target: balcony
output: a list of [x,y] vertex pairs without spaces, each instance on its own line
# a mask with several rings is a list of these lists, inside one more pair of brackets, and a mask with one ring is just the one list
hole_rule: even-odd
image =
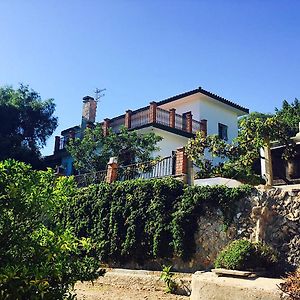
[[178,133],[182,132],[194,134],[199,131],[207,132],[207,121],[203,120],[199,121],[192,118],[191,112],[187,112],[181,115],[176,113],[176,109],[165,110],[159,107],[157,107],[155,102],[151,102],[150,106],[134,111],[126,110],[126,114],[110,120],[107,118],[103,124],[104,132],[107,128],[111,128],[113,132],[118,133],[122,125],[130,129],[137,129],[145,127],[149,125],[153,125],[158,124],[170,129],[172,128],[178,131]]
[[[108,133],[109,127],[113,132],[118,133],[123,125],[124,126],[129,129],[138,129],[149,126],[155,126],[165,130],[169,130],[178,134],[183,134],[187,136],[194,134],[198,131],[203,131],[206,135],[207,131],[207,121],[203,120],[199,121],[192,118],[192,112],[187,112],[181,115],[177,113],[175,109],[165,110],[157,106],[155,102],[151,102],[149,106],[135,111],[128,110],[125,114],[112,119],[106,119],[101,123],[102,125],[104,136]],[[71,134],[61,137],[57,137],[55,148],[55,152],[64,149],[68,139],[73,137],[74,133],[69,132]]]

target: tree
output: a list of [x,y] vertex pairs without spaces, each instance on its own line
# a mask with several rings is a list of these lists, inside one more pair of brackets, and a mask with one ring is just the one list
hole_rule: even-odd
[[99,124],[93,129],[87,128],[82,139],[78,139],[70,140],[67,146],[67,150],[74,159],[74,165],[77,170],[83,172],[93,172],[105,169],[110,157],[117,157],[119,165],[126,165],[134,163],[150,161],[153,152],[159,150],[156,144],[163,139],[152,132],[143,134],[136,131],[130,131],[126,128],[122,127],[119,133],[115,133],[110,130],[108,135],[104,137],[101,126]]
[[287,124],[289,128],[289,132],[288,133],[290,137],[295,136],[295,134],[299,131],[300,113],[300,103],[299,101],[296,97],[295,100],[290,104],[285,100],[283,101],[281,109],[275,108],[276,113],[280,118],[283,122]]
[[57,126],[57,118],[53,116],[55,109],[54,99],[42,100],[39,94],[27,86],[21,84],[15,91],[12,87],[4,87],[0,88],[0,117],[1,121],[0,132],[0,160],[11,158],[30,163],[37,167],[40,157],[40,150],[45,144],[47,139],[53,133]]
[[0,288],[0,298],[9,300],[22,299],[74,299],[71,294],[72,288],[77,280],[91,280],[104,272],[98,271],[99,261],[91,256],[92,244],[88,238],[84,239],[77,239],[69,226],[63,225],[58,216],[66,209],[77,191],[72,177],[61,177],[56,179],[52,171],[35,171],[23,163],[12,160],[0,162]]
[[[254,112],[244,117],[239,120],[239,129],[237,138],[230,144],[223,141],[217,136],[211,136],[205,137],[199,132],[194,139],[190,139],[186,148],[188,156],[200,167],[200,176],[214,176],[217,174],[227,177],[231,177],[240,178],[248,180],[254,176],[253,171],[253,166],[256,160],[260,158],[260,149],[265,148],[265,157],[267,162],[267,182],[272,185],[272,174],[270,150],[270,145],[271,141],[278,141],[280,144],[285,145],[284,158],[292,157],[294,153],[293,143],[290,139],[290,127],[279,114],[272,115]],[[215,156],[223,160],[214,163]],[[211,154],[211,158],[206,158],[205,155],[207,152]]]

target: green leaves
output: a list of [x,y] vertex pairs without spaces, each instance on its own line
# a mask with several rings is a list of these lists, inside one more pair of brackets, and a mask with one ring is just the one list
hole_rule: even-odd
[[142,162],[146,162],[152,159],[152,153],[159,149],[156,145],[162,138],[151,132],[142,134],[136,131],[129,131],[123,126],[118,134],[114,133],[110,130],[108,136],[104,137],[101,127],[99,123],[94,129],[87,128],[82,139],[70,140],[67,146],[68,151],[74,159],[74,165],[77,170],[84,172],[93,172],[105,169],[110,157],[118,157],[118,165],[125,165]]
[[133,180],[109,184],[103,183],[90,186],[84,189],[80,189],[68,211],[64,211],[64,221],[72,225],[79,237],[89,237],[96,243],[96,255],[105,261],[116,261],[120,262],[128,260],[134,260],[140,262],[150,258],[161,257],[170,257],[172,254],[172,236],[170,227],[172,215],[171,215],[178,197],[183,191],[183,183],[177,180],[170,178],[163,179],[143,180]]
[[[253,168],[254,164],[260,157],[260,149],[269,145],[270,141],[276,141],[285,146],[283,158],[287,159],[294,156],[294,144],[290,138],[291,129],[290,124],[283,116],[284,112],[278,111],[276,115],[265,114],[254,112],[244,117],[239,120],[239,128],[238,135],[232,143],[227,143],[215,135],[210,135],[206,137],[202,132],[197,132],[195,138],[189,140],[186,149],[188,156],[199,168],[197,175],[198,178],[206,178],[220,176],[239,179],[243,182],[255,184],[259,183],[259,177],[255,175]],[[285,109],[291,109],[286,107],[285,103]],[[300,104],[295,103],[295,106]]]
[[29,87],[21,84],[19,88],[15,90],[10,87],[6,87],[0,88],[0,117],[1,121],[0,134],[0,160],[12,158],[27,162],[37,166],[41,163],[39,161],[40,155],[39,149],[45,145],[47,139],[53,133],[57,126],[57,118],[53,116],[55,109],[55,105],[52,98],[44,101],[43,101],[38,93],[29,89]]
[[174,275],[175,275],[172,271],[171,273],[172,266],[169,266],[163,265],[162,274],[161,272],[160,279],[164,281],[166,285],[166,290],[165,288],[166,293],[175,293],[175,292],[177,288],[177,284],[174,279]]
[[236,270],[252,270],[264,268],[269,268],[273,266],[278,260],[276,252],[269,246],[265,244],[261,243],[253,243],[247,240],[235,240],[225,247],[219,254],[214,263],[216,268],[222,268]]
[[142,262],[148,259],[171,257],[175,255],[187,258],[191,256],[195,251],[193,236],[197,229],[197,219],[209,208],[220,208],[224,216],[224,224],[229,225],[234,215],[236,202],[248,193],[247,192],[251,189],[247,186],[232,189],[224,186],[210,187],[185,187],[182,182],[172,178],[141,180],[129,180],[112,184],[102,183],[78,190],[77,194],[70,206],[63,213],[63,221],[71,225],[79,237],[90,237],[96,245],[95,255],[106,262],[115,261],[119,262],[130,261]]
[[25,164],[10,160],[0,163],[0,299],[62,299],[69,295],[73,285],[77,280],[92,279],[98,276],[99,262],[91,257],[89,253],[95,248],[89,239],[78,239],[68,225],[62,226],[58,216],[69,206],[70,201],[75,194],[75,184],[72,178],[61,177],[56,179],[52,171],[35,171]]

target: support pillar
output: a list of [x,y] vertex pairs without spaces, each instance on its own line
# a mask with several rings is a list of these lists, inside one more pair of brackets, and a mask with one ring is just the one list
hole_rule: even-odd
[[151,103],[150,101],[149,117],[149,123],[156,123],[157,107],[157,103],[154,101],[152,101]]
[[55,142],[54,149],[54,153],[58,152],[60,149],[60,137],[59,136],[55,136]]
[[187,180],[188,162],[187,156],[186,156],[184,147],[180,148],[179,147],[176,151],[176,157],[175,172],[175,176],[181,178],[186,184]]
[[200,130],[204,133],[205,136],[207,136],[207,120],[205,119],[203,119],[199,122],[201,122],[200,126]]
[[117,180],[117,175],[118,167],[117,158],[115,157],[111,157],[108,163],[107,169],[106,180],[107,183],[111,183]]
[[184,130],[187,132],[191,133],[192,131],[192,115],[191,111],[184,113],[183,116],[185,125]]
[[109,129],[109,125],[110,119],[106,118],[106,120],[105,118],[102,126],[103,134],[104,138],[105,137],[108,135]]
[[131,128],[131,120],[132,112],[131,110],[127,110],[125,114],[125,127],[129,129]]
[[175,120],[176,110],[175,108],[171,108],[169,111],[169,125],[171,128],[175,128]]

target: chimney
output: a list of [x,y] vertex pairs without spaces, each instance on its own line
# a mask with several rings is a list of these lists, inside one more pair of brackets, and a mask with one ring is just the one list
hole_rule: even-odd
[[82,122],[81,127],[83,131],[86,127],[88,123],[93,123],[95,122],[97,106],[97,102],[93,97],[89,96],[85,96],[84,98],[83,96],[83,103],[82,118]]

